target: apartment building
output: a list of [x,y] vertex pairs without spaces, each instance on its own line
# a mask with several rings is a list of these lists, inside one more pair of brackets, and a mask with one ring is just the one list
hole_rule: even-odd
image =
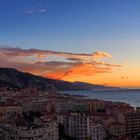
[[126,113],[125,116],[126,132],[126,134],[139,133],[140,133],[140,112],[138,111],[134,111],[132,112]]
[[2,130],[2,140],[58,140],[59,138],[58,130],[58,126],[56,122],[54,121],[48,121],[43,125],[37,125],[35,124],[30,126],[28,125],[29,126],[23,125],[17,126],[14,124],[6,124],[0,125],[0,127]]
[[103,140],[103,139],[105,136],[105,132],[103,126],[99,124],[95,124],[94,121],[94,117],[90,115],[88,115],[84,113],[70,113],[70,114],[65,116],[64,119],[64,131],[67,136],[74,138],[77,140],[83,140],[87,139],[98,140]]
[[120,138],[124,136],[125,136],[125,125],[119,122],[113,122],[115,123],[111,123],[108,128],[108,131],[110,135],[116,137]]
[[104,140],[106,136],[106,133],[103,125],[102,124],[94,123],[92,124],[91,125],[90,134],[92,135],[90,136],[91,140]]
[[6,105],[1,105],[0,108],[0,114],[3,115],[4,119],[7,120],[14,119],[18,117],[18,116],[22,114],[22,108],[21,107],[14,104],[4,104]]

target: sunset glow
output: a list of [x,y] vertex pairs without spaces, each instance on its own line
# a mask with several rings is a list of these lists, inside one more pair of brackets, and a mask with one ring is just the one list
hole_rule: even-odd
[[140,73],[139,75],[140,67],[140,54],[139,56],[140,48],[140,27],[139,29],[140,22],[139,17],[140,11],[139,7],[140,3],[138,0],[134,1],[128,0],[129,1],[118,0],[114,1],[110,0],[103,1],[91,0],[40,0],[11,0],[5,0],[0,2],[0,18],[2,19],[0,29],[0,67],[6,67],[15,68],[22,71],[45,77],[69,81],[80,81],[97,84],[121,87],[138,88],[140,87]]

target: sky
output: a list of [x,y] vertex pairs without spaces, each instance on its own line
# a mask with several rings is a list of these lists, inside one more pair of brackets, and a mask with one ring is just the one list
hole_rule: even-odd
[[140,1],[138,0],[0,0],[0,67],[11,67],[26,72],[46,77],[74,82],[75,81],[79,81],[97,84],[112,86],[134,88],[140,88],[140,73],[139,75],[140,67],[140,54],[139,56],[140,48]]

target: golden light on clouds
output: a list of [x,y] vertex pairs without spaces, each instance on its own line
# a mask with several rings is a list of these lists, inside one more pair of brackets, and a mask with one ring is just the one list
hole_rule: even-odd
[[[131,70],[132,74],[130,74],[130,70],[129,67],[123,66],[119,64],[113,63],[108,63],[111,58],[112,60],[112,55],[105,52],[99,51],[91,53],[82,53],[60,52],[47,50],[29,49],[16,48],[1,46],[0,49],[0,66],[3,67],[11,67],[25,72],[29,72],[38,75],[55,79],[59,79],[69,81],[78,81],[87,82],[95,84],[100,84],[114,86],[128,87],[129,85],[137,86],[140,84],[133,79],[140,79],[137,75],[134,74],[136,70]],[[108,59],[108,61],[107,62],[104,60]],[[130,81],[131,79],[132,83]]]

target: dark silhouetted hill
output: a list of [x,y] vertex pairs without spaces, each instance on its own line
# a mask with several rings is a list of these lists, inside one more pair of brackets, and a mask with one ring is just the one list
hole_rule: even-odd
[[111,89],[111,87],[102,86],[98,85],[88,84],[90,83],[76,82],[70,82],[59,80],[57,80],[46,78],[39,76],[34,75],[29,73],[22,72],[12,68],[0,68],[0,87],[4,87],[8,85],[8,86],[12,87],[21,88],[35,88],[40,91],[46,91],[52,89],[60,91],[75,91],[86,90],[103,89]]

